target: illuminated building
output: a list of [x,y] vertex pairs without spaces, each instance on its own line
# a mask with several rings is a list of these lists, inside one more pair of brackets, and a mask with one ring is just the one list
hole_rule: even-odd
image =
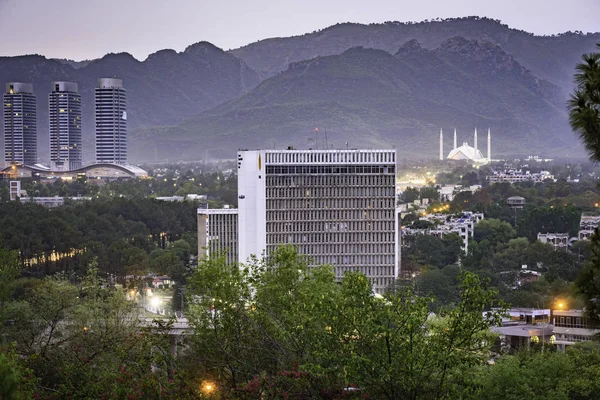
[[96,140],[96,159],[98,163],[127,164],[127,113],[126,90],[124,89],[122,80],[113,78],[102,78],[98,80],[98,86],[95,90],[95,118]]
[[37,163],[37,133],[36,110],[36,97],[33,92],[33,85],[28,83],[12,82],[6,83],[6,90],[3,96],[4,122],[5,146],[5,161],[11,163],[17,163],[27,165],[33,165]]
[[[467,160],[482,164],[487,163],[491,161],[491,132],[488,128],[487,147],[487,157],[484,157],[482,153],[478,148],[477,129],[475,129],[474,136],[474,146],[469,146],[467,142],[464,142],[461,146],[457,146],[457,134],[455,128],[454,135],[453,148],[445,158],[449,160]],[[440,142],[439,144],[440,160],[444,160],[443,132],[440,129]]]
[[52,91],[49,95],[50,161],[50,170],[57,171],[74,170],[82,167],[82,140],[81,117],[81,100],[78,90],[78,84],[70,82],[52,82],[51,89]]

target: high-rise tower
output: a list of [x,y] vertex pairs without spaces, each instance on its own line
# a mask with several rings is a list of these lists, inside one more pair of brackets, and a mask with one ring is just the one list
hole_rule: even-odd
[[251,255],[268,257],[280,244],[290,244],[296,247],[299,253],[307,255],[311,266],[328,264],[334,267],[336,278],[341,279],[346,271],[362,271],[370,280],[376,292],[380,292],[391,285],[398,276],[400,264],[398,217],[395,207],[395,182],[396,150],[258,150],[260,151],[238,151],[238,224],[239,228],[238,247],[239,262],[245,263]]
[[127,115],[126,92],[121,79],[109,78],[102,78],[98,80],[98,86],[95,90],[95,115],[96,137],[96,160],[100,163],[127,164]]
[[81,168],[82,164],[82,140],[81,117],[81,99],[78,91],[78,87],[77,83],[67,82],[52,82],[49,97],[50,158],[52,170],[59,171],[71,170]]
[[33,85],[29,83],[9,82],[6,85],[6,90],[3,96],[4,120],[5,144],[5,162],[18,163],[28,165],[33,165],[37,163],[37,135],[36,112],[36,97],[33,93]]

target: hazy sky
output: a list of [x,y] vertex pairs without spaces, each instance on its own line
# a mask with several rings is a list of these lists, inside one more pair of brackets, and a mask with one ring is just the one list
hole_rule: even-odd
[[323,28],[339,22],[419,21],[439,17],[454,17],[476,15],[498,19],[512,27],[540,34],[547,34],[578,30],[585,32],[600,31],[600,0],[326,0],[53,0],[0,0],[0,56],[38,53],[48,57],[69,58],[77,60],[100,57],[109,52],[129,52],[142,61],[149,54],[161,49],[170,48],[181,51],[190,44],[204,40],[224,49],[236,48],[264,38],[297,35]]

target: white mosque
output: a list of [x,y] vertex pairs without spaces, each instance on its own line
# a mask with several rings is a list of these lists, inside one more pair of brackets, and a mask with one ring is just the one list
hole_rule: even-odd
[[[456,129],[454,129],[454,146],[445,159],[452,160],[469,160],[482,165],[491,161],[491,132],[488,127],[487,148],[487,157],[484,157],[482,153],[478,148],[477,135],[477,130],[475,127],[474,138],[474,147],[469,146],[467,142],[464,142],[461,146],[457,146],[457,138]],[[440,133],[440,148],[439,159],[444,161],[443,138],[443,132],[441,128]]]

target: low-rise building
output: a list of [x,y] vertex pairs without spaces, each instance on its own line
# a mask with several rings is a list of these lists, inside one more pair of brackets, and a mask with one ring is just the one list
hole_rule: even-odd
[[580,222],[580,228],[578,236],[579,240],[589,240],[594,233],[596,229],[600,223],[600,216],[596,215],[582,215]]
[[22,197],[19,199],[21,203],[33,203],[41,205],[45,207],[52,208],[64,205],[65,201],[71,201],[78,202],[87,201],[91,201],[91,197],[62,197],[57,196],[53,197]]
[[207,257],[224,254],[226,258],[226,262],[230,264],[238,262],[238,210],[230,208],[218,209],[210,209],[202,207],[197,209],[198,237],[198,254],[201,258],[203,254]]
[[550,309],[514,308],[506,311],[503,317],[501,326],[492,327],[491,330],[499,335],[500,346],[503,351],[507,351],[528,348],[533,345],[541,343],[550,344],[554,343],[553,328],[550,324]]
[[469,238],[472,238],[474,233],[474,226],[480,221],[484,219],[484,214],[467,211],[457,215],[437,214],[431,214],[421,217],[420,220],[428,221],[436,225],[435,228],[425,229],[407,228],[403,228],[402,235],[426,234],[442,238],[446,235],[453,233],[458,234],[461,238],[463,243],[461,248],[466,254],[468,251]]
[[552,315],[552,323],[554,327],[554,332],[555,338],[554,342],[560,350],[565,351],[566,346],[572,345],[581,342],[589,341],[593,340],[594,336],[600,334],[600,329],[593,329],[591,323],[585,315],[583,310],[553,310]]
[[547,243],[552,245],[556,251],[558,249],[564,250],[568,248],[569,242],[569,233],[538,233],[537,240],[542,243]]
[[542,182],[547,179],[554,180],[554,176],[547,171],[542,171],[538,173],[531,173],[530,171],[514,170],[507,170],[503,171],[494,171],[492,175],[488,176],[489,183],[494,183],[507,182],[511,183],[528,182],[533,182],[535,183]]

